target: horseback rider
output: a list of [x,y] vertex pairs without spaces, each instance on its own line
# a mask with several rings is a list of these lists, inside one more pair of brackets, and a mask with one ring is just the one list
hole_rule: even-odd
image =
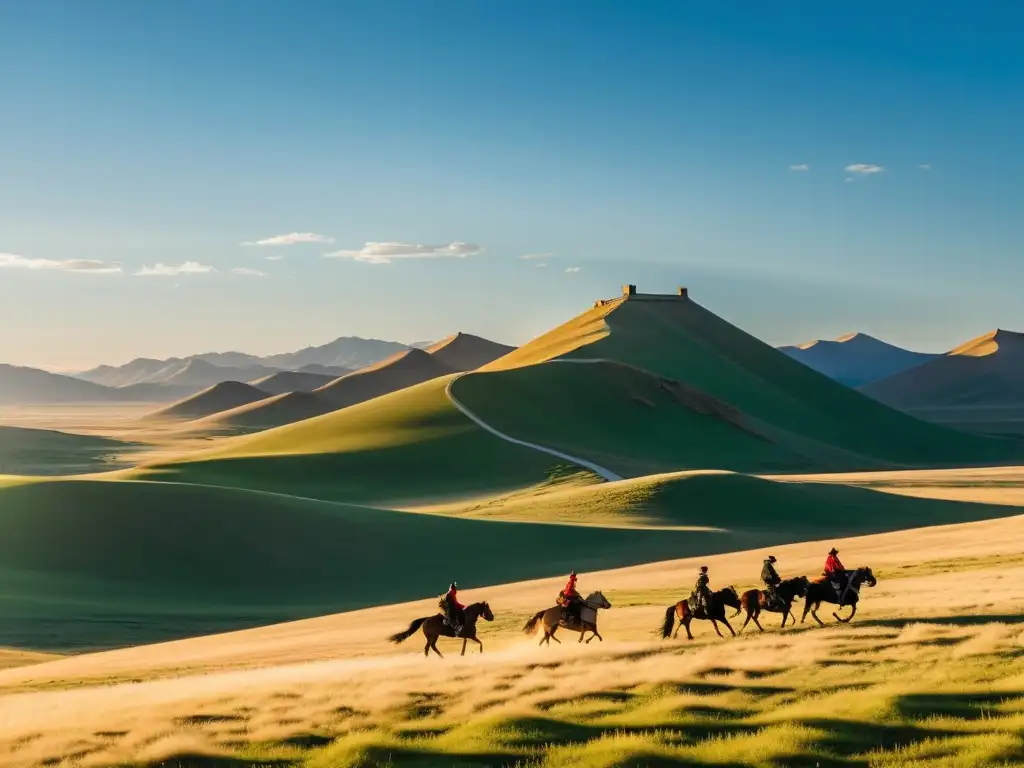
[[695,611],[698,612],[702,609],[706,615],[710,616],[710,612],[712,597],[712,593],[709,585],[708,566],[702,566],[699,573],[692,596],[695,604]]
[[450,585],[449,589],[444,598],[447,609],[446,621],[456,635],[460,634],[463,628],[465,613],[465,606],[458,601],[457,594],[458,590],[457,583],[453,581]]
[[765,589],[768,605],[775,605],[778,600],[776,589],[782,581],[775,569],[774,565],[777,561],[774,555],[770,555],[765,559],[761,573],[761,578],[766,587]]
[[841,592],[842,582],[846,574],[846,570],[838,557],[838,550],[833,547],[829,553],[825,565],[823,575],[829,580],[835,591],[841,606],[843,594]]
[[580,611],[583,602],[583,598],[576,589],[577,577],[576,571],[572,570],[569,576],[568,581],[560,596],[563,610],[563,617],[566,619],[573,617],[578,621],[580,620]]

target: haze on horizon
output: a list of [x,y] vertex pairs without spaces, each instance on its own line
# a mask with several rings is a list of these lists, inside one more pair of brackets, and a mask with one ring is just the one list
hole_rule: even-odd
[[996,327],[1024,330],[1017,288],[1024,277],[1024,222],[1020,218],[1024,68],[1018,40],[1024,8],[962,2],[885,4],[872,0],[849,8],[685,6],[676,2],[482,5],[470,2],[306,3],[255,8],[242,2],[153,4],[41,0],[5,7],[0,32],[4,117],[0,125],[0,362],[64,369],[210,351],[281,352],[350,335],[414,342],[465,330],[510,344],[522,343],[630,282],[655,292],[688,284],[695,299],[771,344],[792,344],[859,330],[914,350],[940,352]]

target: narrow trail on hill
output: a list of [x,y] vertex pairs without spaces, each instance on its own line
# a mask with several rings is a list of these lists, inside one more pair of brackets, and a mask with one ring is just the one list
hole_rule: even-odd
[[[446,385],[446,395],[452,403],[460,412],[486,431],[507,442],[525,447],[554,456],[581,466],[594,472],[607,481],[612,482],[621,480],[624,478],[608,469],[582,458],[540,445],[515,438],[508,435],[489,425],[456,398],[452,390],[454,384],[463,376],[473,372],[467,372],[456,376]],[[601,363],[610,361],[596,359],[552,360],[546,362],[585,363]]]

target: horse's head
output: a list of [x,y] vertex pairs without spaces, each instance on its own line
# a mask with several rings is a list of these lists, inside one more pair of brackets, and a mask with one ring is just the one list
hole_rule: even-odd
[[870,567],[862,567],[857,570],[857,572],[860,582],[866,584],[870,587],[876,586],[877,580]]
[[613,607],[600,590],[595,592],[588,596],[585,601],[586,602],[601,609],[610,609]]
[[795,588],[795,595],[799,597],[805,597],[810,585],[810,580],[805,576],[801,576],[795,578],[792,580]]
[[489,605],[486,601],[484,602],[476,603],[469,606],[466,609],[467,616],[472,615],[476,617],[481,617],[489,622],[494,620],[494,616]]
[[737,591],[734,586],[729,586],[722,589],[719,593],[724,604],[734,608],[740,608],[740,599]]

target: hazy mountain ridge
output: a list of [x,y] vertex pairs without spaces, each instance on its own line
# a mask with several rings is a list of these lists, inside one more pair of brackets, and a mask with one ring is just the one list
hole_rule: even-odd
[[886,342],[864,333],[852,333],[833,340],[817,340],[803,344],[778,347],[779,351],[813,369],[850,387],[858,387],[884,379],[928,362],[939,356],[934,354],[911,351]]

